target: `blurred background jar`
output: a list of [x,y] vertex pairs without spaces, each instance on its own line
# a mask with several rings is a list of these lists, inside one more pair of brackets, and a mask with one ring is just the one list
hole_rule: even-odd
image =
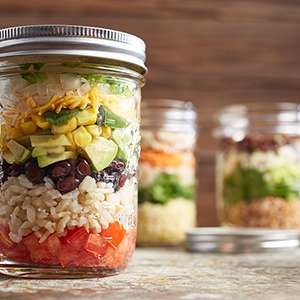
[[138,245],[176,245],[185,240],[185,232],[195,226],[196,220],[195,189],[196,189],[196,161],[194,152],[195,148],[197,135],[196,124],[197,119],[195,109],[192,103],[183,101],[173,100],[156,99],[156,100],[146,100],[142,105],[142,147],[139,174]]
[[300,228],[300,107],[297,103],[277,103],[271,104],[263,103],[255,104],[229,106],[220,111],[218,115],[219,126],[216,132],[216,136],[219,140],[219,150],[217,156],[217,165],[216,174],[217,194],[220,218],[223,225],[229,225],[245,227],[282,228]]

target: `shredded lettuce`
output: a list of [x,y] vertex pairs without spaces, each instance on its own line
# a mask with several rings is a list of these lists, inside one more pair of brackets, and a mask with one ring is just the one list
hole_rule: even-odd
[[33,84],[45,81],[47,78],[47,74],[43,72],[27,72],[29,73],[25,73],[21,74],[22,78],[28,82],[32,84]]
[[96,85],[100,83],[109,85],[109,89],[112,94],[116,94],[124,96],[132,96],[132,92],[128,85],[115,79],[107,77],[102,75],[94,74],[81,74],[81,77],[87,80],[91,86]]
[[250,202],[268,196],[279,197],[290,200],[300,197],[300,173],[298,169],[293,166],[282,166],[273,168],[263,172],[253,168],[244,168],[239,165],[231,174],[224,179],[223,198],[228,203],[237,203],[241,201]]
[[159,204],[163,204],[167,203],[170,199],[178,198],[193,199],[194,197],[195,189],[194,185],[190,186],[185,186],[181,184],[177,176],[175,175],[162,172],[155,179],[152,185],[139,189],[139,203],[150,202]]

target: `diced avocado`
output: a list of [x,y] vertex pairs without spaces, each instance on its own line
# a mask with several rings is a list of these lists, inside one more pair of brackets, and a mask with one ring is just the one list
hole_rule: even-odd
[[118,151],[118,146],[111,140],[106,139],[102,137],[98,137],[90,144],[84,148],[85,153],[87,157],[91,162],[96,170],[100,171],[107,167],[113,160],[116,156]]
[[128,126],[129,124],[126,119],[110,111],[106,110],[105,113],[105,118],[104,125],[108,127],[115,128],[124,128]]
[[13,140],[10,140],[7,144],[7,146],[10,151],[13,155],[14,157],[14,161],[17,163],[21,163],[27,160],[30,156],[31,152],[26,148],[20,144]]
[[128,126],[129,125],[128,121],[124,118],[110,111],[103,107],[105,106],[100,106],[98,110],[97,123],[99,125],[103,125],[112,128],[124,128]]
[[88,125],[90,126],[86,126],[86,128],[91,135],[95,137],[97,137],[101,136],[102,130],[102,128],[96,125]]
[[96,111],[92,108],[90,108],[79,112],[76,116],[78,124],[79,125],[91,125],[96,123],[97,119],[97,111]]
[[25,136],[20,137],[16,139],[17,142],[23,146],[27,148],[30,148],[31,146],[30,140],[30,136],[29,135],[25,135]]
[[58,147],[35,147],[32,152],[32,157],[36,157],[40,156],[53,154],[57,154],[61,153],[65,151],[65,147],[61,146],[56,146]]
[[58,154],[45,155],[39,156],[37,157],[38,165],[41,168],[45,167],[59,161],[67,160],[68,159],[75,158],[75,153],[71,151],[65,151],[65,152]]
[[118,146],[119,147],[117,157],[122,159],[126,161],[128,160],[128,158],[130,150],[130,146],[132,138],[131,134],[127,131],[123,129],[114,129],[112,133],[112,138]]
[[79,147],[83,148],[85,147],[92,142],[92,135],[86,130],[84,126],[81,126],[74,131],[73,132],[73,136],[75,144]]
[[62,134],[66,133],[71,132],[77,128],[77,121],[75,117],[74,117],[68,121],[67,122],[67,123],[60,125],[53,125],[51,126],[51,130],[53,134]]
[[3,151],[2,155],[4,159],[7,163],[11,164],[15,163],[14,156],[11,151],[10,152],[7,148],[7,150]]
[[32,147],[39,147],[37,146],[44,147],[50,147],[63,146],[67,146],[71,145],[71,144],[67,137],[63,134],[59,135],[36,135],[30,136],[31,143]]

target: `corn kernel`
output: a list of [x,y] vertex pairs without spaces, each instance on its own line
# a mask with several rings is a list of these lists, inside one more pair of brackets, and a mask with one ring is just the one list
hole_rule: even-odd
[[44,117],[40,116],[36,114],[32,114],[31,119],[32,117],[33,122],[39,127],[42,129],[46,129],[49,128],[49,124]]
[[62,134],[66,133],[71,132],[75,129],[77,128],[77,120],[74,116],[73,118],[69,120],[66,124],[60,125],[52,125],[51,130],[52,133],[55,134]]
[[102,130],[102,128],[96,125],[88,125],[90,126],[86,126],[86,128],[91,135],[95,137],[97,137],[101,136]]
[[92,141],[92,135],[86,130],[84,126],[81,126],[74,131],[73,132],[73,136],[75,144],[79,147],[83,148],[90,144]]
[[66,132],[66,135],[71,144],[70,146],[66,146],[67,151],[68,150],[72,150],[71,151],[76,149],[76,145],[74,140],[72,132],[68,132],[67,134]]
[[102,128],[102,136],[105,138],[110,138],[112,134],[111,128],[109,127],[104,126],[100,127]]

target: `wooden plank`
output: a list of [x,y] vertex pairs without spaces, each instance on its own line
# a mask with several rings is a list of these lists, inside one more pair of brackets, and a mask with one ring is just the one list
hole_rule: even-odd
[[99,1],[93,0],[87,0],[83,1],[77,0],[53,1],[46,1],[32,0],[24,2],[16,0],[1,0],[1,12],[4,14],[10,13],[23,15],[24,13],[33,15],[40,14],[48,16],[52,14],[64,16],[66,11],[68,15],[80,15],[88,14],[91,16],[104,17],[106,16],[114,18],[122,17],[149,18],[159,18],[172,19],[176,18],[195,19],[207,19],[220,20],[224,21],[233,19],[239,21],[251,20],[265,22],[270,20],[280,22],[298,22],[300,7],[297,1],[290,0],[286,1],[274,0],[247,0],[243,1],[235,0],[187,0],[183,1],[177,0],[149,0],[145,1],[135,0],[126,1],[122,0],[103,0]]

